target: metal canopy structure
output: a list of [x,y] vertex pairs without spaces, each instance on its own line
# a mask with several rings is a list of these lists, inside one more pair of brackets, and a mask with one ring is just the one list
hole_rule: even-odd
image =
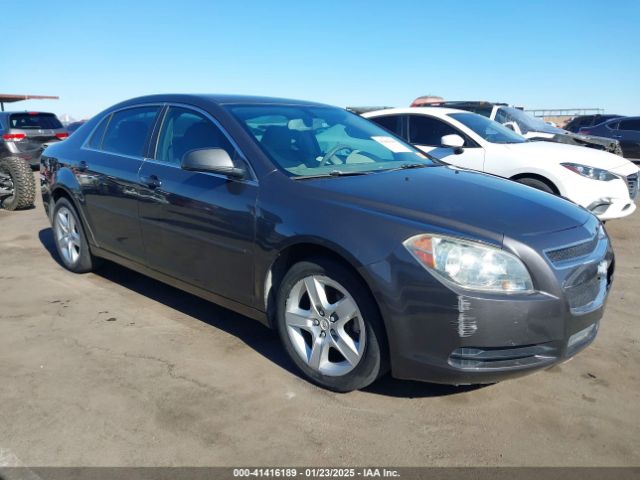
[[35,99],[44,100],[57,100],[60,98],[57,96],[29,95],[9,94],[0,94],[0,111],[4,111],[4,104],[27,100]]

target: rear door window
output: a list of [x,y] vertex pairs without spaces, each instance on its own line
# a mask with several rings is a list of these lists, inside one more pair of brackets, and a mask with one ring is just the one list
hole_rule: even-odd
[[100,149],[102,145],[102,141],[104,136],[105,131],[111,117],[112,116],[108,115],[102,120],[98,126],[94,131],[90,139],[87,143],[88,147],[96,149]]
[[9,127],[13,129],[32,130],[41,130],[62,129],[63,126],[54,114],[47,113],[27,112],[19,113],[11,114],[9,118]]
[[638,119],[632,119],[620,120],[618,128],[619,130],[636,131],[640,132],[640,118],[636,118]]
[[400,136],[402,132],[402,119],[405,117],[401,115],[386,115],[381,117],[369,118],[369,119],[394,134]]
[[144,156],[147,140],[153,128],[155,120],[160,108],[155,106],[132,108],[120,111],[113,114],[102,143],[102,149],[109,152],[119,154],[140,157]]

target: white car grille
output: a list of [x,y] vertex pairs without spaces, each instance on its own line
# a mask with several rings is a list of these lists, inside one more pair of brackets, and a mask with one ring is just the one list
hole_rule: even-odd
[[626,179],[629,191],[630,199],[635,200],[638,194],[639,185],[638,184],[638,174],[636,173],[626,177]]

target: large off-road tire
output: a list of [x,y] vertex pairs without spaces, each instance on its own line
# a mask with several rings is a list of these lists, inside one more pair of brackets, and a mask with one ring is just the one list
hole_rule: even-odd
[[75,208],[69,200],[63,197],[55,203],[52,215],[52,222],[53,234],[57,252],[64,266],[69,270],[76,273],[84,273],[92,271],[99,265],[99,259],[92,255],[85,231],[79,216]]
[[306,378],[317,384],[333,391],[346,392],[366,387],[387,370],[387,350],[385,333],[377,306],[367,287],[360,278],[340,262],[320,257],[297,263],[290,268],[280,284],[277,301],[277,329],[286,352]]
[[12,189],[12,194],[0,198],[0,202],[3,208],[10,210],[19,210],[33,207],[35,199],[36,185],[33,172],[29,165],[25,160],[15,157],[7,157],[0,159],[0,182],[5,189]]

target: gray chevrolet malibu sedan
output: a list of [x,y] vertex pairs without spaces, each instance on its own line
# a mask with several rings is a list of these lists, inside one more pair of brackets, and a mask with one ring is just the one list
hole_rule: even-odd
[[158,95],[133,99],[111,107],[87,122],[67,141],[48,147],[42,158],[42,194],[62,263],[71,271],[82,273],[94,270],[102,259],[111,260],[258,320],[277,330],[287,354],[306,378],[331,390],[346,391],[365,387],[387,371],[398,378],[453,384],[490,383],[538,370],[566,360],[590,343],[597,333],[614,271],[614,256],[605,229],[591,213],[561,198],[503,179],[447,166],[431,159],[378,126],[342,109],[306,101],[222,95]]

